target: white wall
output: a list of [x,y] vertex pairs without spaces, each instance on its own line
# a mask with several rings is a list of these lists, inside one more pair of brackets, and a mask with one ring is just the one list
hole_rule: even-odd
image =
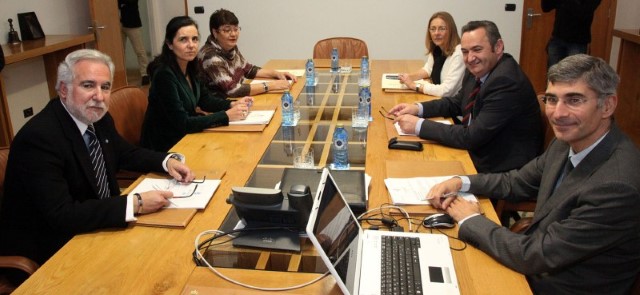
[[[325,0],[321,1],[301,0],[222,0],[218,1],[202,0],[188,0],[188,14],[197,20],[203,39],[209,35],[208,24],[210,14],[221,7],[234,12],[239,19],[242,30],[239,47],[244,56],[252,63],[260,65],[271,59],[303,59],[311,57],[315,42],[326,37],[343,36],[357,37],[367,42],[370,58],[375,59],[423,59],[425,50],[424,43],[428,19],[436,11],[444,10],[452,14],[460,31],[461,27],[469,21],[485,19],[494,21],[500,30],[506,46],[506,51],[519,59],[522,9],[523,0],[504,1],[500,0],[470,1],[466,0],[431,1],[419,0]],[[516,3],[516,10],[512,12],[505,11],[505,3]],[[204,14],[194,14],[194,6],[203,6],[205,10]]]
[[[0,43],[6,43],[9,30],[8,18],[12,18],[15,30],[19,31],[19,27],[16,14],[26,12],[35,12],[45,35],[62,34],[84,34],[88,32],[87,28],[90,23],[88,4],[86,0],[60,0],[52,1],[30,0],[0,0]],[[24,118],[23,110],[32,106],[34,114],[42,110],[49,100],[49,96],[42,57],[29,60],[9,65],[1,72],[5,83],[9,110],[13,128],[15,134],[29,118]]]
[[[617,4],[616,19],[615,23],[614,28],[625,29],[635,29],[640,30],[640,1],[636,0],[617,0]],[[614,36],[612,43],[612,47],[611,54],[610,63],[615,69],[617,66],[619,52],[620,39]]]

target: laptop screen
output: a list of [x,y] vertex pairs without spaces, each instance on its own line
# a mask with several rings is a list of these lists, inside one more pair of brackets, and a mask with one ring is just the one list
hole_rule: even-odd
[[336,270],[339,276],[345,284],[347,288],[353,294],[356,281],[358,248],[358,236],[361,231],[358,223],[352,212],[338,190],[332,177],[327,173],[326,180],[321,188],[321,196],[316,218],[312,233]]

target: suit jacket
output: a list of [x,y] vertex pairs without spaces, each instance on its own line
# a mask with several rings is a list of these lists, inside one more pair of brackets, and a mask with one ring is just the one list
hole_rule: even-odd
[[[541,153],[543,138],[540,108],[534,91],[530,82],[511,55],[505,53],[483,84],[480,91],[476,96],[476,101],[472,110],[473,118],[469,126],[457,125],[447,125],[424,119],[419,136],[422,138],[436,141],[445,145],[468,150],[478,172],[502,172],[519,168]],[[475,86],[475,78],[467,69],[463,81],[462,88],[456,95],[422,103],[423,107],[423,117],[449,117],[464,116],[463,110],[471,100],[469,96]]]
[[500,174],[489,174],[470,176],[472,192],[512,200],[514,196],[537,197],[537,205],[531,227],[523,234],[517,234],[481,216],[473,217],[464,222],[459,231],[459,237],[482,250],[507,266],[526,275],[534,292],[538,294],[627,294],[640,268],[640,176],[636,170],[640,165],[640,150],[614,125],[603,139],[564,179],[554,192],[554,187],[568,154],[568,144],[557,140],[553,141],[546,152],[517,171]]
[[[229,119],[225,112],[230,106],[230,101],[213,95],[207,89],[193,74],[191,78],[191,87],[183,74],[175,71],[170,66],[162,65],[154,72],[149,92],[149,102],[145,116],[141,138],[141,146],[159,151],[167,151],[188,133],[200,132],[206,128],[229,124]],[[202,110],[213,113],[205,116],[197,114],[195,108],[199,106]]]
[[95,175],[88,150],[77,126],[58,98],[49,102],[45,108],[22,127],[14,139],[10,151],[5,181],[5,192],[1,208],[0,223],[0,254],[5,255],[20,255],[28,257],[37,262],[43,263],[76,234],[88,232],[102,228],[127,226],[125,220],[126,198],[118,197],[119,189],[115,174],[121,168],[139,172],[163,171],[162,162],[167,154],[154,152],[130,145],[118,135],[111,117],[108,113],[100,121],[93,123],[103,151],[110,191],[114,197],[99,200]]

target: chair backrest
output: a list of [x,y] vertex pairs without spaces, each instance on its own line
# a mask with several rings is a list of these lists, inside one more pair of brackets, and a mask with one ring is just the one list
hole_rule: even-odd
[[126,86],[113,90],[111,94],[111,101],[109,107],[109,112],[113,118],[116,129],[121,136],[130,143],[135,145],[139,145],[140,141],[142,126],[146,110],[148,105],[148,101],[146,93],[138,87],[134,86]]
[[4,181],[6,173],[7,162],[8,160],[9,148],[7,147],[4,147],[0,148],[0,200],[2,200],[2,198],[4,191]]
[[369,56],[367,44],[362,40],[350,37],[335,37],[321,40],[316,43],[314,47],[313,56],[314,59],[331,59],[331,52],[333,48],[337,48],[340,56],[340,58],[353,59],[358,59],[364,56]]
[[[555,135],[551,126],[545,114],[545,105],[542,99],[538,99],[539,104],[541,111],[542,120],[543,136],[543,150],[545,150],[548,146],[550,142],[555,136]],[[537,97],[540,98],[540,95]]]

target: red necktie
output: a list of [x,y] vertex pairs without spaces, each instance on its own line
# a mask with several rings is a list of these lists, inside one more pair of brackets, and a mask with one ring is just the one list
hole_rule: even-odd
[[471,99],[469,103],[465,106],[463,110],[464,116],[462,122],[463,126],[467,126],[469,123],[475,102],[477,94],[479,93],[481,85],[481,81],[478,79],[476,82],[475,86],[469,96],[470,100]]

